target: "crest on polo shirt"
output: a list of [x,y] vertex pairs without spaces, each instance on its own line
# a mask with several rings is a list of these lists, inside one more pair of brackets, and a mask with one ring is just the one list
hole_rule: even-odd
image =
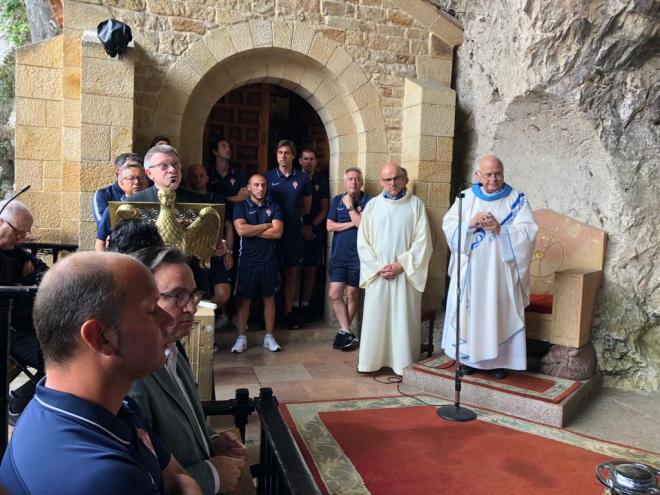
[[272,211],[271,209],[267,209],[266,212],[268,217],[269,216],[270,218]]
[[138,427],[137,432],[138,436],[143,443],[152,454],[157,457],[155,450],[148,433],[144,430]]
[[294,190],[297,189],[298,185],[298,182],[297,181],[293,181],[292,185],[293,185]]
[[232,186],[235,184],[236,180],[233,178],[231,178],[230,181],[229,181]]
[[318,184],[315,185],[315,190],[318,192],[320,188],[320,185]]

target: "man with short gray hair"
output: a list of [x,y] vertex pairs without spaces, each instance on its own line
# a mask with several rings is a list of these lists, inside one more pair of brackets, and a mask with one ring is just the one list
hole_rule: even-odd
[[[123,191],[118,181],[116,181],[109,186],[99,189],[95,193],[93,199],[92,213],[97,225],[101,222],[103,213],[107,209],[109,201],[120,201],[123,195]],[[124,166],[131,165],[135,165],[142,166],[142,158],[137,153],[122,153],[115,158],[115,175],[118,179],[121,170]]]
[[327,232],[333,232],[332,247],[328,268],[328,272],[330,281],[329,294],[335,314],[340,324],[340,328],[335,337],[333,348],[345,351],[353,350],[357,347],[359,340],[351,330],[351,324],[357,312],[359,293],[360,266],[357,248],[357,235],[362,213],[371,197],[362,191],[363,179],[361,170],[356,167],[350,167],[344,173],[344,192],[334,197],[330,206],[326,222]]
[[[33,224],[33,217],[28,207],[18,200],[0,202],[0,271],[0,285],[37,285],[48,268],[41,260],[20,246],[30,232]],[[44,374],[44,363],[40,347],[33,328],[32,319],[32,300],[25,298],[14,300],[11,317],[10,344],[11,357],[22,367],[36,369],[36,375],[18,388],[10,392],[9,403],[9,420],[13,425],[34,394],[36,383]]]
[[145,155],[144,166],[147,177],[154,182],[154,185],[138,193],[131,197],[131,202],[159,202],[158,193],[159,189],[170,189],[176,191],[176,202],[183,203],[204,203],[209,201],[208,197],[190,190],[181,186],[182,174],[182,163],[178,152],[173,146],[161,144],[150,148]]

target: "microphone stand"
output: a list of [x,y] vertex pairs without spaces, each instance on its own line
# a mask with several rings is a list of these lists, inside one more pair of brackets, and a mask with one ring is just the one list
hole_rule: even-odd
[[448,405],[442,406],[437,410],[437,414],[444,419],[454,421],[470,421],[476,419],[477,416],[475,412],[460,405],[460,397],[462,373],[460,369],[460,306],[461,284],[460,280],[461,262],[461,254],[462,214],[462,200],[465,195],[463,191],[460,191],[457,196],[458,200],[458,235],[457,248],[456,295],[456,329],[455,352],[455,394],[454,405]]

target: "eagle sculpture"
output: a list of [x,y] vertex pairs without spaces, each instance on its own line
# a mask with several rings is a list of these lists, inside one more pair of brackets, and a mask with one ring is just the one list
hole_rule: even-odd
[[[162,189],[158,191],[158,196],[161,207],[155,224],[162,238],[165,245],[175,247],[187,254],[197,257],[200,261],[200,265],[204,268],[210,268],[210,260],[214,253],[221,228],[221,219],[219,213],[213,207],[205,207],[200,210],[196,218],[186,226],[181,224],[177,219],[175,204],[176,200],[176,191],[168,189]],[[139,218],[140,214],[138,207],[133,204],[126,204],[119,207],[116,212],[118,219]]]

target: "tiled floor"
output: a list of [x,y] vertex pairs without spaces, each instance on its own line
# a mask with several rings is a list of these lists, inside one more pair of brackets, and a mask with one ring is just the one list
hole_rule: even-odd
[[214,367],[217,399],[233,398],[236,387],[249,388],[251,396],[257,396],[261,387],[271,387],[280,402],[289,402],[397,395],[396,384],[378,382],[385,378],[381,376],[375,378],[372,374],[361,374],[357,372],[357,351],[347,352],[332,349],[331,341],[323,342],[293,342],[285,346],[282,352],[272,353],[259,346],[253,346],[243,353],[238,355],[222,350],[216,353],[214,359]]

